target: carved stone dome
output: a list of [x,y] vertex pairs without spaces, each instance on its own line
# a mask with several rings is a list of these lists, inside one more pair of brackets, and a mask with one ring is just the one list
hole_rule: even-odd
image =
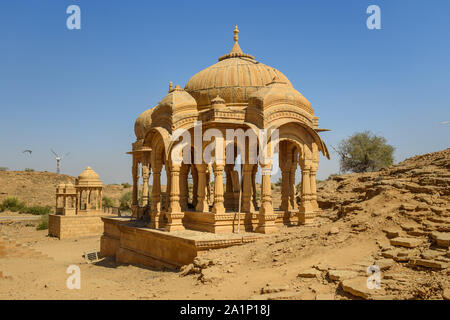
[[147,133],[151,126],[152,121],[151,116],[152,116],[153,108],[145,111],[140,115],[138,117],[136,120],[134,128],[135,134],[138,140],[141,139],[145,138],[145,134]]
[[92,168],[88,166],[79,176],[78,179],[80,181],[98,181],[100,180],[99,176]]
[[259,62],[255,60],[253,56],[243,53],[238,43],[238,31],[236,26],[234,32],[234,37],[235,43],[230,53],[219,58],[219,62],[195,74],[186,84],[185,90],[193,96],[197,102],[199,110],[211,105],[211,101],[218,95],[225,100],[226,105],[245,105],[248,101],[248,97],[259,89],[272,82],[275,77],[286,83],[288,86],[292,87],[292,85],[286,76],[276,69]]

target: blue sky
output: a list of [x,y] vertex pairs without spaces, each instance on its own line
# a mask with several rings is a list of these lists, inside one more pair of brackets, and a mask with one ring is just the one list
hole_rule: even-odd
[[[366,1],[362,0],[328,1],[128,1],[5,0],[0,2],[0,165],[19,170],[29,167],[38,170],[54,171],[56,165],[49,148],[61,153],[72,152],[62,163],[62,172],[76,176],[88,165],[92,166],[107,184],[130,181],[130,156],[126,154],[134,140],[134,121],[141,112],[157,104],[167,92],[169,80],[184,86],[193,74],[217,62],[217,58],[231,50],[234,24],[239,24],[241,48],[261,62],[279,69],[312,104],[319,119],[319,126],[333,131],[321,134],[330,149],[354,132],[368,130],[386,137],[389,143],[396,147],[395,160],[400,161],[413,155],[436,151],[449,147],[450,127],[440,122],[450,120],[450,4],[449,0],[419,1]],[[81,7],[81,30],[67,30],[66,25],[66,7],[75,3]],[[381,7],[381,30],[368,30],[366,26],[366,9],[371,3]],[[332,152],[332,160],[321,159],[318,177],[323,179],[339,170],[337,155]],[[32,155],[22,154],[23,149],[33,149]]]

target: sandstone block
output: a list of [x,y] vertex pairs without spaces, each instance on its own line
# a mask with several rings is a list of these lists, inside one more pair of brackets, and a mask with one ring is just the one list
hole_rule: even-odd
[[391,245],[397,246],[401,246],[409,248],[413,248],[418,246],[422,244],[423,242],[421,239],[415,238],[398,237],[390,240]]
[[389,268],[393,266],[394,262],[392,259],[382,259],[375,261],[375,265],[377,265],[380,269],[380,270],[384,271],[389,269]]
[[364,299],[369,299],[371,295],[375,295],[378,296],[382,294],[383,290],[379,289],[369,289],[367,285],[367,277],[356,277],[358,278],[348,279],[341,282],[341,286],[343,290],[344,291],[358,297],[360,297]]
[[434,232],[433,233],[432,231],[431,236],[435,241],[438,246],[445,247],[450,247],[450,233]]
[[309,269],[304,270],[299,273],[298,276],[298,277],[305,278],[315,278],[321,275],[321,272],[318,270],[313,268],[309,268]]
[[382,230],[386,235],[389,239],[395,238],[400,236],[400,230],[399,230],[395,228],[386,228]]
[[338,281],[342,281],[348,279],[354,278],[358,276],[358,274],[356,271],[348,270],[329,270],[328,272],[328,276],[331,280]]

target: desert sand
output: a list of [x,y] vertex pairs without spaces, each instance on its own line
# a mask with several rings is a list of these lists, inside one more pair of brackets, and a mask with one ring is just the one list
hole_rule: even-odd
[[[191,265],[185,266],[179,271],[153,270],[140,266],[120,265],[108,258],[88,264],[83,257],[85,251],[99,251],[99,237],[59,240],[47,236],[47,230],[37,231],[34,222],[0,221],[0,299],[449,299],[450,281],[450,205],[450,148],[440,152],[415,157],[378,172],[333,176],[326,180],[318,182],[318,202],[323,211],[311,225],[280,227],[280,233],[262,236],[254,243],[206,252]],[[69,290],[66,285],[68,265],[78,265],[81,270],[81,290]],[[369,276],[366,268],[373,265],[380,267],[380,289],[367,289],[366,282]]]

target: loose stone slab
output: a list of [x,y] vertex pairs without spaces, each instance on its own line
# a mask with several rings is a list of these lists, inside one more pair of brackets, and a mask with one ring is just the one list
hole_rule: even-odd
[[367,285],[367,277],[358,277],[351,279],[347,279],[341,282],[342,289],[346,292],[358,297],[360,297],[364,299],[368,299],[372,295],[374,295],[378,296],[382,294],[383,290],[379,289],[369,289]]
[[304,270],[299,273],[298,276],[298,277],[305,278],[315,278],[321,275],[321,272],[318,270],[313,268],[309,268],[309,269]]
[[410,260],[409,264],[413,266],[420,266],[433,269],[437,269],[439,270],[444,269],[448,267],[448,265],[447,263],[435,260],[417,259],[414,259]]
[[443,247],[450,247],[450,233],[434,232],[432,232],[431,237],[435,240],[437,245]]
[[438,251],[429,249],[421,253],[421,257],[424,259],[428,260],[432,260],[438,257],[443,255],[443,252]]
[[397,255],[397,251],[395,250],[390,249],[390,250],[385,251],[380,254],[385,258],[393,258]]
[[449,300],[450,300],[450,288],[446,288],[443,290],[443,294],[442,295],[444,299]]
[[358,276],[358,274],[356,271],[348,270],[329,270],[328,272],[328,276],[331,280],[338,281],[342,281],[348,279],[354,278]]
[[413,248],[418,246],[422,244],[423,243],[423,239],[411,238],[402,237],[398,237],[390,240],[391,245],[397,246],[401,246],[409,248]]
[[389,269],[394,263],[395,262],[391,259],[381,259],[376,261],[375,260],[375,265],[377,265],[380,269],[380,270],[384,271]]
[[400,230],[393,228],[386,228],[382,230],[386,235],[389,239],[395,238],[400,236]]

